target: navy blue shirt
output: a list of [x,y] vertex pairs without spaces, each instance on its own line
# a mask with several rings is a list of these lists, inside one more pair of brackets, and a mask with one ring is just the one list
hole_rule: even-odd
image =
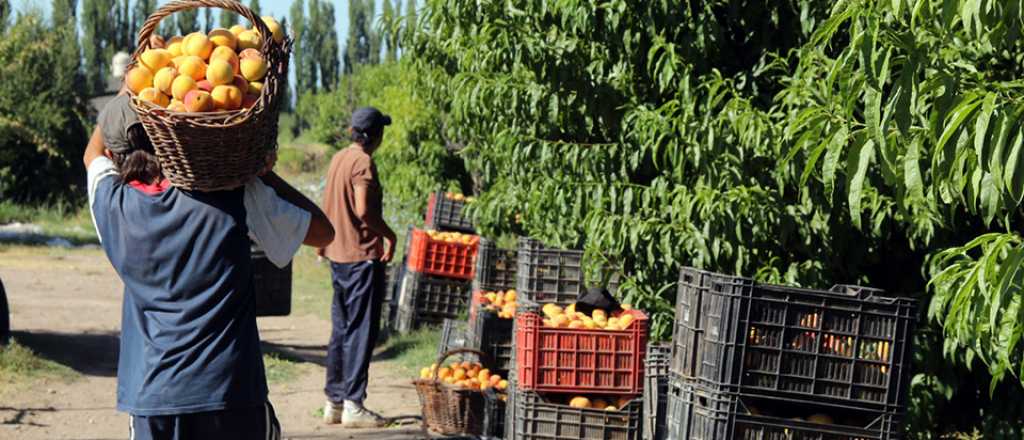
[[206,193],[185,192],[172,187],[161,193],[151,195],[125,184],[116,175],[96,180],[91,192],[94,220],[104,250],[125,285],[118,371],[117,409],[128,413],[147,416],[191,413],[263,405],[268,394],[254,310],[249,243],[243,190]]

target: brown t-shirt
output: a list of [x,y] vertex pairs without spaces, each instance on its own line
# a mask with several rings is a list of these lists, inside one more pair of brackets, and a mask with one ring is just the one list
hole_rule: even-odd
[[327,176],[323,206],[326,215],[331,222],[336,232],[334,241],[322,250],[322,256],[336,263],[350,263],[378,259],[383,255],[382,237],[373,231],[356,215],[355,186],[361,185],[367,188],[370,200],[367,208],[372,215],[382,216],[382,191],[379,183],[377,169],[371,157],[358,145],[352,145],[336,153],[332,159]]

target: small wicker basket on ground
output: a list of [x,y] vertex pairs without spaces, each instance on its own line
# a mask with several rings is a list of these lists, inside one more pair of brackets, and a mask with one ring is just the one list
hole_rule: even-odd
[[470,353],[475,354],[482,360],[487,356],[480,351],[464,348],[460,348],[446,351],[437,362],[438,368],[434,371],[432,379],[418,379],[413,382],[419,397],[423,414],[423,423],[425,428],[443,435],[479,435],[483,434],[486,400],[483,391],[449,386],[438,379],[437,372],[444,363],[450,356],[462,353]]
[[266,25],[251,9],[234,0],[176,0],[166,4],[148,18],[139,32],[136,50],[129,68],[134,67],[143,51],[150,48],[150,38],[162,19],[173,13],[206,7],[226,9],[237,13],[248,19],[263,38],[261,52],[267,60],[269,67],[259,99],[252,107],[237,110],[197,113],[172,112],[167,109],[139,99],[132,93],[131,105],[138,114],[153,145],[164,174],[175,187],[189,190],[208,191],[224,190],[239,187],[254,176],[265,166],[267,156],[276,146],[281,89],[287,86],[288,61],[292,41],[288,36],[280,43],[274,41]]

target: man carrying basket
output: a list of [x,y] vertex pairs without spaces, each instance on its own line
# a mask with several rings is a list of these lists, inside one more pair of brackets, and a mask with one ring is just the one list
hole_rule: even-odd
[[270,403],[255,317],[250,254],[250,239],[264,249],[269,260],[283,268],[302,244],[321,248],[333,240],[334,229],[318,207],[271,171],[271,162],[263,174],[237,189],[211,192],[187,191],[171,186],[164,177],[151,143],[124,93],[110,102],[103,110],[83,158],[88,171],[89,204],[102,247],[125,286],[118,372],[117,409],[130,414],[130,439],[202,439],[239,440],[280,438],[280,428]]

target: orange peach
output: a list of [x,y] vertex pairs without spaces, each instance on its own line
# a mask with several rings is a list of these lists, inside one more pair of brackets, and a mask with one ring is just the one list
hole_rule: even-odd
[[148,69],[152,72],[156,72],[171,63],[173,56],[170,51],[160,48],[162,49],[147,49],[139,56],[139,63]]
[[195,32],[185,37],[183,41],[184,46],[183,50],[185,54],[199,57],[204,60],[209,58],[214,45],[206,35],[200,32]]
[[204,78],[203,80],[197,82],[197,88],[204,91],[211,92],[214,87],[214,85]]
[[185,96],[184,105],[189,112],[206,112],[214,109],[214,104],[211,95],[204,91],[192,90]]
[[237,38],[230,30],[222,28],[215,28],[209,32],[208,37],[211,42],[217,47],[226,47],[234,50],[237,45]]
[[234,24],[236,25],[231,26],[229,30],[233,34],[237,37],[238,35],[247,30],[247,29],[244,25],[238,24]]
[[212,60],[206,70],[206,78],[212,85],[217,86],[232,83],[234,79],[233,70],[232,66],[226,61],[217,59],[219,60]]
[[265,77],[268,70],[268,65],[265,59],[261,57],[257,58],[255,57],[241,58],[240,69],[243,76],[250,81],[260,81]]
[[215,108],[219,110],[236,110],[242,107],[242,92],[236,87],[232,85],[217,85],[211,93]]
[[207,66],[205,62],[198,56],[188,56],[178,64],[178,69],[181,74],[187,75],[198,81],[205,78]]
[[149,87],[142,90],[138,95],[139,99],[145,101],[152,103],[160,107],[166,107],[169,103],[169,97],[165,95],[154,87]]
[[211,53],[210,60],[211,64],[215,60],[223,60],[232,65],[234,74],[239,74],[239,55],[233,50],[225,46],[219,46]]
[[149,69],[143,66],[136,66],[127,72],[125,79],[126,84],[133,93],[138,94],[144,89],[153,85],[153,74]]
[[172,100],[167,107],[168,110],[174,112],[188,112],[182,101],[176,100]]
[[156,88],[166,95],[172,95],[172,86],[173,82],[179,75],[179,74],[176,68],[172,66],[166,66],[155,73],[153,81],[154,87]]
[[254,30],[246,30],[238,34],[237,41],[238,49],[242,50],[250,48],[257,49],[262,45],[262,37]]

